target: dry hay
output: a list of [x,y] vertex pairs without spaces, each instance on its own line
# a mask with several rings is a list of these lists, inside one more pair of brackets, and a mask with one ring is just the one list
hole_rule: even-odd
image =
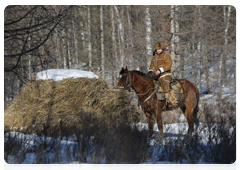
[[[81,128],[81,124],[87,122],[82,122],[82,117],[86,114],[92,114],[92,116],[97,119],[101,117],[105,124],[110,125],[112,119],[117,120],[136,121],[138,118],[138,108],[131,104],[131,99],[128,92],[113,88],[104,80],[100,78],[99,79],[77,78],[70,78],[59,81],[47,80],[39,80],[33,79],[24,87],[20,93],[12,102],[4,114],[4,124],[5,130],[10,128],[11,130],[22,131],[26,133],[35,133],[37,127],[43,128],[47,126],[48,130],[55,130],[63,127],[68,128],[73,128],[77,129]],[[89,126],[92,124],[89,121]]]

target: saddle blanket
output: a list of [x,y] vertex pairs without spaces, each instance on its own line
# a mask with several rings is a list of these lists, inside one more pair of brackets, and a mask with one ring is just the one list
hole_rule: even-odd
[[[184,97],[183,90],[180,83],[176,80],[172,80],[174,81],[171,81],[170,86],[174,93],[175,93],[176,97],[176,98],[178,101],[183,99]],[[165,93],[163,89],[161,84],[163,84],[159,81],[155,81],[154,79],[155,88],[157,85],[158,89],[158,90],[156,94],[158,98],[158,100],[165,100]]]

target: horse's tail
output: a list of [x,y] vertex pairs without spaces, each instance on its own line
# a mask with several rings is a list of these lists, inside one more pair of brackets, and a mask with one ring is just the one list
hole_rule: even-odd
[[197,92],[197,102],[195,107],[193,111],[193,115],[195,124],[198,126],[199,126],[199,120],[197,114],[197,113],[199,110],[198,101],[199,103],[199,90],[200,89],[196,88]]

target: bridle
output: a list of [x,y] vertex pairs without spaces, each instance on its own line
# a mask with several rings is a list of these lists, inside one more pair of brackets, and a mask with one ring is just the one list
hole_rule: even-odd
[[[122,74],[122,76],[125,75],[127,75],[127,77],[123,87],[121,86],[118,88],[124,88],[122,89],[130,91],[131,90],[132,82],[131,76],[129,72],[127,73]],[[134,81],[134,77],[133,75],[133,79]],[[129,80],[129,85],[128,83]]]
[[[149,89],[146,93],[142,94],[138,94],[138,93],[146,88],[153,80],[153,78],[144,88],[137,92],[135,93],[139,96],[148,94],[150,90],[154,89],[154,90],[150,96],[146,99],[143,101],[139,101],[139,104],[142,105],[146,103],[146,101],[147,103],[149,99],[153,97],[153,95],[157,92],[157,88],[153,88]],[[123,87],[120,86],[119,88],[123,88],[124,90],[128,90],[130,92],[132,84],[132,81],[134,80],[134,76],[133,76],[133,80],[131,78],[131,76],[129,72],[127,73],[122,74],[122,76],[125,75],[127,75],[127,77]],[[158,103],[157,101],[157,106],[155,107],[158,107]],[[129,79],[129,83],[128,85],[128,81]]]

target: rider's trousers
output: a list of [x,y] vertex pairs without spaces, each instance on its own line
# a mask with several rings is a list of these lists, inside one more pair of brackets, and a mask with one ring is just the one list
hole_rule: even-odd
[[160,79],[162,83],[162,87],[165,93],[165,98],[169,100],[169,102],[175,105],[177,105],[178,102],[177,102],[175,94],[174,94],[172,90],[171,92],[170,84],[171,78],[169,74],[168,76],[167,76],[160,78]]

